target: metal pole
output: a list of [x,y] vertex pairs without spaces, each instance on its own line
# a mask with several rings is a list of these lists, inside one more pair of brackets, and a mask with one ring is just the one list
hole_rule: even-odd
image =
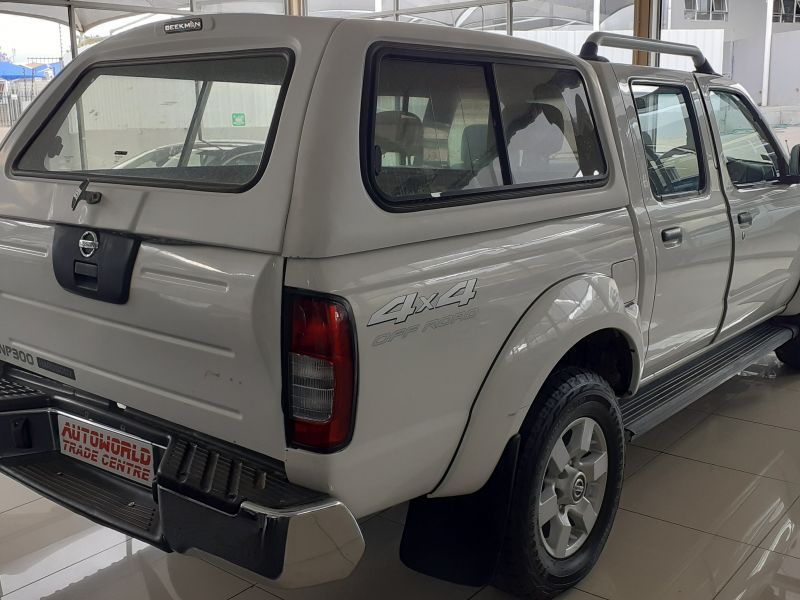
[[140,14],[151,14],[156,13],[160,14],[187,15],[186,11],[173,8],[160,7],[156,8],[152,6],[134,5],[105,1],[101,2],[78,0],[25,0],[24,4],[65,7],[71,6],[81,9],[111,10],[125,12]]
[[285,0],[286,10],[286,14],[292,16],[302,16],[304,12],[304,4],[303,0]]
[[601,0],[594,0],[593,7],[593,31],[600,31],[601,27]]
[[507,0],[507,35],[513,36],[513,0]]
[[190,125],[178,163],[178,167],[182,168],[187,166],[201,126],[201,122],[208,100],[213,82],[206,80],[202,84]]
[[[662,40],[663,20],[663,0],[652,0],[656,3],[653,10],[651,29],[654,38],[658,40]],[[651,66],[661,67],[661,54],[651,55]],[[668,0],[670,7],[673,0]]]
[[661,0],[653,0],[654,4],[654,8],[652,10],[652,20],[651,29],[652,37],[660,40],[662,36],[663,22],[663,4]]
[[70,44],[72,59],[74,60],[78,54],[78,49],[77,28],[76,24],[75,11],[74,7],[70,4],[67,8],[68,14],[68,23],[70,35]]
[[[635,0],[634,9],[634,35],[643,38],[649,38],[652,34],[652,11],[653,3],[660,0]],[[633,64],[638,65],[650,65],[650,57],[648,53],[638,50],[634,50],[633,55]]]
[[771,66],[771,59],[772,37],[773,29],[772,0],[766,0],[766,22],[765,39],[763,69],[762,89],[761,106],[767,106],[769,101],[770,74]]
[[[87,170],[87,157],[85,141],[85,125],[82,101],[79,97],[76,103],[76,112],[78,131],[78,137],[79,151],[82,171]],[[76,20],[75,9],[71,4],[67,7],[68,13],[68,21],[70,33],[70,43],[72,60],[76,60],[78,53],[78,36]]]

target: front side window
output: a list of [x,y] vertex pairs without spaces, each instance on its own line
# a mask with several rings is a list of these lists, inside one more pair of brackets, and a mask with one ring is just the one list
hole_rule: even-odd
[[659,198],[675,195],[696,194],[705,187],[697,132],[690,110],[690,99],[686,89],[672,86],[641,84],[633,84],[631,88],[638,117],[651,188],[654,195]]
[[98,67],[88,72],[67,99],[20,157],[15,168],[24,172],[136,182],[152,182],[156,185],[186,185],[190,187],[242,187],[256,177],[269,144],[289,67],[288,59],[283,54]]
[[504,134],[506,141],[511,174],[514,184],[544,184],[598,177],[605,174],[606,168],[582,79],[575,70],[511,65],[497,65],[495,70]]
[[737,186],[774,181],[779,178],[779,163],[777,154],[763,128],[751,110],[737,94],[720,91],[710,91],[710,102],[719,133],[721,144],[721,152],[732,183]]

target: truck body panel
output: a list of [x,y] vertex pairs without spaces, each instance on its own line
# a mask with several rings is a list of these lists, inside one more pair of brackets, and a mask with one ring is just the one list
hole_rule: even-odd
[[[285,465],[292,480],[316,489],[327,487],[359,515],[373,513],[399,493],[408,499],[430,492],[445,474],[469,420],[470,410],[487,374],[487,365],[494,364],[522,316],[557,282],[591,274],[611,275],[611,264],[636,257],[628,211],[622,209],[582,216],[327,259],[287,259],[286,285],[328,290],[350,300],[359,342],[359,401],[353,440],[343,451],[324,456],[290,448]],[[558,333],[554,348],[546,351],[555,359],[565,340],[571,339],[584,310],[579,297],[565,296],[552,308],[565,322],[551,325],[553,334]],[[416,313],[402,323],[388,322],[370,325],[370,318],[395,298],[416,294]],[[422,302],[472,279],[475,283],[475,296],[465,303],[430,309]],[[522,414],[529,402],[510,394],[496,415]],[[508,385],[529,386],[532,373],[545,377],[550,366],[526,368],[523,381],[509,380]],[[618,309],[622,302],[616,288],[606,290],[608,313]],[[575,247],[575,236],[587,232],[592,242]],[[635,318],[630,318],[629,335],[640,336]],[[486,460],[495,464],[498,457],[486,452]],[[484,482],[476,472],[473,480],[478,487]],[[493,441],[502,448],[508,438]]]
[[[2,218],[0,222],[0,309],[2,313],[3,360],[90,393],[281,459],[285,448],[281,402],[280,317],[283,259],[269,255],[211,247],[142,243],[131,279],[130,299],[123,307],[82,297],[63,290],[53,277],[52,252],[54,226]],[[249,422],[259,423],[257,427],[243,426]]]

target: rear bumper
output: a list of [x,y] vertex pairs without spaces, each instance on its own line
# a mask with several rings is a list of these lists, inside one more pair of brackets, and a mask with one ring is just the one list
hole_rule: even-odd
[[[265,577],[284,587],[300,587],[348,577],[363,554],[364,543],[359,526],[347,507],[337,500],[288,482],[280,462],[130,410],[121,410],[113,403],[81,394],[49,380],[20,371],[8,370],[0,379],[0,470],[54,501],[101,524],[123,532],[168,551],[206,553]],[[58,414],[79,418],[121,431],[153,444],[158,469],[153,486],[145,487],[59,453]]]

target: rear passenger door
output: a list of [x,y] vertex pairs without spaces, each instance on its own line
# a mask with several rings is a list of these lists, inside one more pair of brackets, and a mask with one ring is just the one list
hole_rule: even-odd
[[719,155],[721,184],[728,202],[734,235],[734,258],[722,335],[732,335],[767,318],[782,308],[792,296],[798,285],[800,237],[800,186],[782,184],[779,180],[781,173],[787,172],[786,159],[779,143],[751,101],[738,86],[720,78],[698,76],[706,104],[717,150]]
[[644,204],[656,248],[656,287],[649,332],[649,344],[645,362],[644,376],[658,372],[710,344],[714,338],[723,319],[732,245],[727,208],[716,178],[713,152],[710,146],[707,123],[701,118],[704,113],[699,90],[692,76],[687,73],[615,66],[631,125],[632,141],[639,165]]

